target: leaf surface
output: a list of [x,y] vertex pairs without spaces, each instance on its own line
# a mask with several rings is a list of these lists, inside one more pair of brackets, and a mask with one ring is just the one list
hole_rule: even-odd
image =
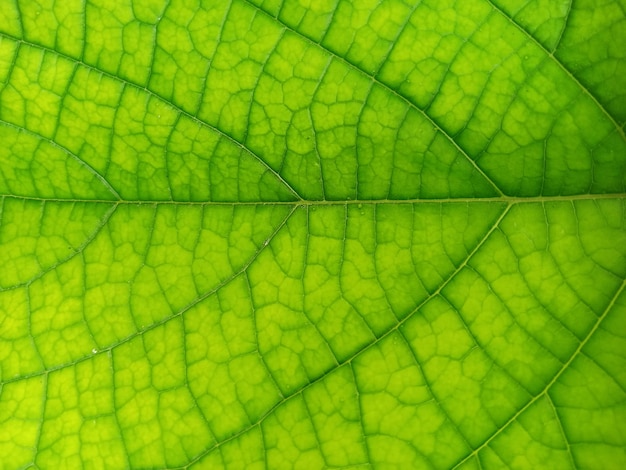
[[195,0],[78,1],[2,0],[0,10],[0,445],[0,468],[215,468],[618,469],[626,466],[626,62],[626,7],[621,0],[346,1],[264,0],[205,1]]

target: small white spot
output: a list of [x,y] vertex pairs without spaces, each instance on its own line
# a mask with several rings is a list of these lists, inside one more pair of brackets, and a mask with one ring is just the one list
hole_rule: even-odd
[[92,351],[93,354],[97,354],[98,352],[99,351],[95,348],[93,348]]

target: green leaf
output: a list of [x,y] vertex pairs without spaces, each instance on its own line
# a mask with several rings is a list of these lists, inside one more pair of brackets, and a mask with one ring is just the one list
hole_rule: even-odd
[[180,0],[0,0],[0,468],[179,468],[620,469],[626,467],[626,6],[622,0],[362,0],[240,0],[228,1]]

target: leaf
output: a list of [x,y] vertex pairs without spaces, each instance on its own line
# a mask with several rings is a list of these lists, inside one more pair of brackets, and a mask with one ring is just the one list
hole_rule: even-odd
[[2,0],[0,14],[0,454],[1,468],[455,468],[624,468],[626,464],[626,63],[626,19],[622,0],[322,1],[236,0],[232,2],[189,0],[82,1]]

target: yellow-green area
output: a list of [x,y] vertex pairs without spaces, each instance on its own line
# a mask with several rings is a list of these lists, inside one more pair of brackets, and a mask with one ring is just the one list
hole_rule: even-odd
[[626,469],[626,6],[622,0],[123,0],[0,0],[0,469],[472,469]]

